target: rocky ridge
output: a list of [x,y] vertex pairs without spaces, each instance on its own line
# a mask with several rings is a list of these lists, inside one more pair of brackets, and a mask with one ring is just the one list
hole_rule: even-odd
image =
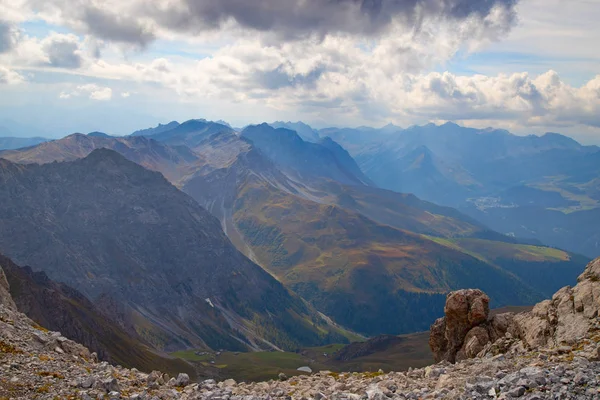
[[[589,264],[576,287],[562,289],[548,302],[541,303],[530,313],[514,315],[503,337],[485,345],[476,358],[468,358],[454,364],[444,359],[434,366],[402,372],[335,373],[324,371],[308,376],[286,377],[282,375],[278,381],[251,383],[239,383],[229,380],[218,383],[212,380],[192,384],[184,373],[172,378],[156,371],[149,374],[97,362],[94,353],[54,332],[48,332],[17,311],[9,297],[5,280],[0,281],[0,398],[21,399],[189,399],[240,400],[273,399],[364,400],[458,398],[484,399],[488,398],[561,399],[575,399],[600,398],[600,365],[599,361],[600,324],[593,308],[597,307],[600,297],[596,297],[600,264],[599,259]],[[486,297],[481,291],[471,290],[448,295],[445,333],[450,339],[444,352],[456,355],[465,351],[464,340],[474,328],[488,329],[495,324],[488,319]],[[439,330],[433,329],[432,338],[436,338]],[[536,333],[543,332],[544,341]],[[511,333],[517,327],[524,330]],[[511,345],[498,346],[503,341]]]

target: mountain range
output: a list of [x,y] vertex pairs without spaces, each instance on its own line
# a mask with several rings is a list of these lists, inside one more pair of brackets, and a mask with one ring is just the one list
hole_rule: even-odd
[[18,264],[30,266],[34,271],[44,271],[52,280],[70,285],[99,306],[101,310],[118,321],[122,329],[140,337],[155,348],[170,351],[185,348],[225,348],[241,350],[264,348],[294,348],[299,345],[324,343],[333,340],[345,340],[338,331],[295,294],[291,293],[268,273],[238,252],[221,230],[220,222],[188,196],[173,186],[159,173],[150,171],[111,150],[97,148],[84,158],[68,162],[23,165],[0,159],[0,217],[4,223],[0,226],[0,250]]
[[[137,133],[124,139],[75,135],[33,148],[1,152],[0,156],[18,163],[68,161],[86,157],[95,149],[108,148],[149,169],[161,172],[176,187],[187,194],[219,220],[222,231],[239,251],[309,303],[302,313],[311,316],[312,306],[341,325],[366,335],[409,332],[426,329],[439,314],[448,291],[464,287],[480,286],[489,293],[495,306],[529,304],[551,294],[566,282],[572,282],[588,259],[576,254],[541,246],[539,242],[525,241],[496,232],[474,218],[452,208],[431,203],[414,196],[380,188],[361,168],[346,149],[329,136],[306,142],[294,131],[265,124],[250,126],[238,133],[225,124],[201,120],[173,123],[170,130],[163,125],[145,135]],[[192,243],[184,239],[189,233],[177,225],[175,216],[167,216],[181,243],[171,251],[184,252]],[[377,135],[393,136],[399,127],[389,126],[379,130],[361,129],[372,134],[368,140],[375,140]],[[318,339],[307,334],[309,341],[328,340],[322,336]],[[343,333],[332,327],[330,337]],[[298,343],[307,341],[287,338],[283,341]],[[235,348],[234,341],[221,345]],[[355,137],[347,132],[341,138]],[[152,242],[166,240],[158,236]],[[78,198],[84,193],[72,193]]]
[[405,193],[412,193],[425,200],[454,207],[499,232],[517,237],[535,239],[546,244],[594,257],[600,252],[600,233],[596,227],[600,221],[600,149],[596,146],[584,146],[569,137],[554,133],[548,133],[542,136],[516,136],[504,130],[464,128],[452,123],[441,125],[430,124],[392,131],[329,128],[318,132],[322,136],[327,135],[347,149],[367,176],[379,187]]

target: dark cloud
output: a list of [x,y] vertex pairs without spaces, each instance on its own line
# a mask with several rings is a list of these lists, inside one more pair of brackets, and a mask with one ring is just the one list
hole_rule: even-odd
[[291,75],[286,72],[284,65],[281,65],[273,70],[256,72],[253,77],[253,81],[256,81],[258,84],[267,89],[274,90],[289,87],[304,86],[313,87],[324,71],[324,68],[320,67],[314,69],[306,74],[295,74]]
[[15,36],[12,27],[9,23],[0,21],[0,54],[7,52],[12,49],[15,43]]
[[170,29],[182,31],[199,31],[219,28],[229,21],[234,21],[243,27],[265,32],[272,32],[285,37],[301,37],[313,34],[322,36],[328,33],[373,34],[384,31],[395,17],[405,23],[417,27],[423,19],[431,16],[453,20],[461,20],[474,15],[481,17],[488,15],[494,6],[499,5],[512,9],[518,0],[252,0],[181,0],[181,7],[161,8],[154,2],[144,2],[141,12],[150,16],[160,24]]
[[49,60],[49,64],[54,67],[74,69],[80,67],[82,63],[82,58],[78,51],[79,47],[77,42],[64,38],[56,38],[45,44],[45,50]]
[[84,9],[82,19],[91,34],[103,39],[118,42],[133,43],[144,47],[155,38],[153,33],[134,18],[124,16],[100,9],[94,6],[90,6]]

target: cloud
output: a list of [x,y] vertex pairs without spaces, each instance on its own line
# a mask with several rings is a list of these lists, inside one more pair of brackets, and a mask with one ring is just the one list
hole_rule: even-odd
[[47,56],[47,64],[54,67],[71,69],[75,69],[81,67],[83,61],[82,52],[80,49],[79,37],[71,34],[69,35],[53,33],[40,43]]
[[18,84],[25,81],[25,78],[19,73],[1,65],[0,66],[0,84],[7,84],[11,85],[14,84]]
[[154,33],[133,17],[121,15],[93,6],[89,5],[83,10],[82,17],[82,21],[87,28],[87,32],[100,38],[111,41],[137,44],[143,47],[155,39]]
[[512,16],[516,0],[314,0],[256,0],[251,2],[235,0],[180,0],[173,2],[145,2],[141,13],[150,16],[160,25],[176,31],[195,32],[220,29],[234,23],[240,27],[262,32],[269,32],[285,38],[302,38],[313,35],[321,37],[330,34],[344,34],[375,35],[385,31],[396,21],[413,28],[418,28],[424,19],[439,19],[460,21],[468,19],[484,19],[498,8],[510,10]]
[[62,91],[59,95],[59,99],[68,99],[79,96],[86,95],[92,100],[103,101],[107,101],[111,99],[113,93],[112,89],[108,87],[104,87],[94,84],[86,84],[84,85],[79,85],[75,90],[69,91]]
[[125,2],[117,0],[106,0],[101,2],[90,0],[26,0],[30,8],[38,11],[37,16],[52,23],[66,25],[79,32],[109,41],[134,44],[143,47],[162,35],[173,33],[188,35],[201,35],[207,32],[230,31],[250,31],[263,34],[272,39],[283,40],[314,38],[343,35],[379,37],[398,26],[403,26],[406,31],[418,31],[424,22],[433,21],[452,24],[468,21],[472,24],[478,24],[482,30],[506,32],[515,22],[515,5],[518,0],[255,0],[251,1],[231,0],[133,0]]
[[0,54],[5,53],[11,50],[15,45],[17,40],[17,36],[13,25],[5,21],[0,20]]

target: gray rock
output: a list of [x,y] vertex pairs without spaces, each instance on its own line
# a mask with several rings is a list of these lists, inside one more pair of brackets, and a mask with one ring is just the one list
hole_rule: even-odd
[[186,386],[189,384],[190,380],[189,375],[185,373],[180,373],[176,379],[175,384],[176,386],[181,387]]
[[510,396],[515,398],[523,396],[526,392],[526,388],[522,386],[518,386],[520,387],[516,387],[510,390],[508,393]]

